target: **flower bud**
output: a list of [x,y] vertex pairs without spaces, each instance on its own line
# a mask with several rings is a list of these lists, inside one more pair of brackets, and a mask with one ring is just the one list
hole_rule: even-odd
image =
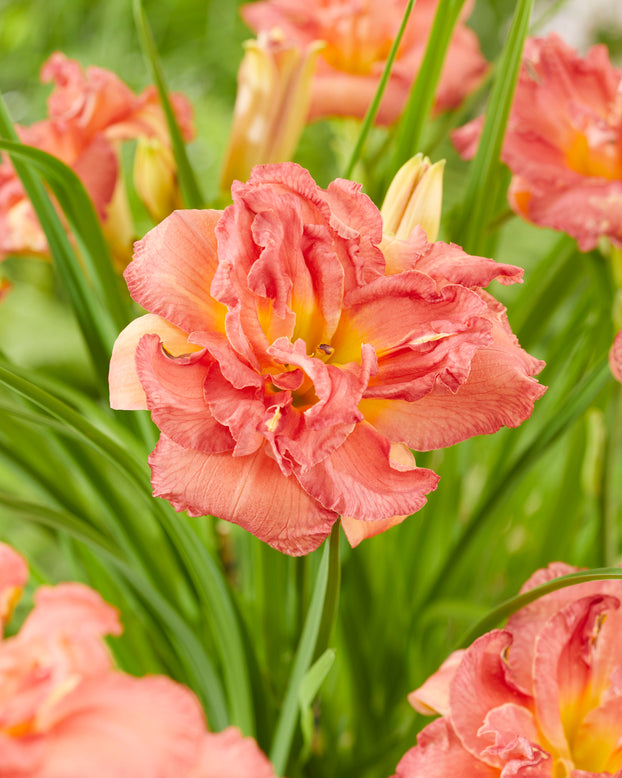
[[258,164],[288,161],[292,158],[307,119],[311,96],[311,83],[318,51],[325,45],[319,41],[313,42],[304,49],[284,39],[277,29],[245,43],[245,54],[238,72],[238,88],[234,112],[233,124],[220,182],[223,191],[227,191],[234,179],[246,181],[253,167]]
[[134,184],[139,195],[152,218],[158,223],[175,210],[182,207],[182,201],[177,178],[175,159],[171,148],[156,137],[149,138],[143,135],[138,141],[134,163]]
[[439,230],[442,204],[442,195],[444,160],[431,164],[428,158],[419,153],[408,161],[398,170],[389,187],[381,211],[383,222],[383,230],[385,234],[404,239],[408,237],[412,230],[419,224],[425,231],[429,242],[436,240]]

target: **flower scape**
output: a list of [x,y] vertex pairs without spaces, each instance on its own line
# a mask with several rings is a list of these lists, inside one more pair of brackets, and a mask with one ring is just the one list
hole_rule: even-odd
[[233,183],[233,204],[223,211],[176,211],[139,242],[125,277],[133,298],[150,313],[128,325],[115,344],[110,373],[111,405],[126,409],[148,408],[162,435],[150,459],[154,493],[193,515],[211,514],[236,523],[285,553],[304,554],[320,545],[339,515],[352,544],[386,529],[421,508],[439,480],[431,470],[417,467],[409,449],[430,450],[523,422],[544,390],[532,377],[544,365],[522,350],[510,329],[503,306],[482,289],[495,278],[506,284],[521,280],[520,268],[466,255],[458,246],[429,242],[420,227],[405,240],[383,236],[381,213],[355,183],[338,179],[323,191],[299,165],[285,163],[256,167],[248,183]]

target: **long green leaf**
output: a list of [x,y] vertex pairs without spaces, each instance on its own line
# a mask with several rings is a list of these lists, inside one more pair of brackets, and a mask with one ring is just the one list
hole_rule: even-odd
[[134,15],[142,50],[150,69],[157,88],[163,110],[166,118],[185,204],[187,208],[204,208],[204,200],[202,196],[195,176],[189,161],[184,142],[169,97],[163,71],[152,34],[141,0],[134,0],[133,5]]
[[[327,591],[332,588],[329,581],[329,570],[335,570],[334,564],[331,564],[330,556],[338,552],[338,543],[325,542],[325,544],[308,612],[293,664],[270,752],[270,757],[277,775],[282,776],[286,768],[296,725],[301,688],[316,651],[317,641],[324,615]],[[329,598],[330,608],[334,607]],[[340,532],[338,526],[336,532]]]
[[622,570],[618,568],[601,568],[592,570],[576,572],[552,580],[511,598],[502,603],[477,622],[464,636],[460,641],[459,647],[467,647],[479,636],[492,629],[519,609],[547,594],[565,587],[587,582],[614,579],[622,579]]
[[426,51],[398,128],[396,147],[390,172],[389,180],[406,161],[418,151],[424,126],[433,104],[437,86],[451,37],[465,0],[441,0],[438,6],[428,41]]
[[393,43],[371,104],[366,113],[355,145],[344,173],[342,177],[349,179],[359,158],[380,106],[405,29],[415,4],[416,0],[408,0],[401,23]]
[[455,236],[468,253],[477,253],[482,242],[486,223],[490,215],[490,203],[495,200],[500,166],[499,159],[506,127],[513,99],[520,68],[524,41],[528,32],[533,0],[518,0],[507,41],[498,64],[477,153],[471,167],[461,213]]

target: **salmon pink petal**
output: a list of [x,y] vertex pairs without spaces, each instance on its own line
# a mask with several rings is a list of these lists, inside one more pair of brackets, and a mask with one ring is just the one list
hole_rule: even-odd
[[99,217],[103,221],[119,180],[119,163],[117,154],[109,142],[101,135],[97,135],[81,152],[72,165],[74,171],[82,181],[97,211]]
[[67,635],[77,639],[84,637],[95,637],[100,638],[106,635],[118,635],[122,632],[117,609],[105,602],[98,593],[89,587],[76,583],[65,583],[54,586],[40,586],[34,594],[34,606],[21,628],[19,638],[24,641],[57,633]]
[[270,762],[252,738],[244,737],[236,727],[230,727],[219,733],[206,733],[203,742],[198,762],[186,778],[252,778],[277,778]]
[[580,725],[581,701],[588,692],[594,663],[597,638],[603,623],[603,614],[619,607],[620,601],[615,597],[596,595],[581,598],[567,605],[548,621],[536,639],[533,669],[533,685],[537,720],[543,735],[562,757],[570,758],[570,749],[568,740]]
[[338,514],[321,505],[303,489],[294,476],[284,477],[276,462],[266,455],[264,446],[249,456],[234,457],[229,454],[210,454],[184,449],[163,435],[150,458],[154,496],[165,497],[178,511],[183,510],[194,516],[211,514],[240,525],[277,549],[292,555],[305,554],[317,548],[328,535]]
[[396,516],[386,519],[382,519],[371,521],[366,521],[354,519],[347,517],[341,517],[341,524],[349,544],[353,548],[359,545],[362,541],[383,533],[406,520],[409,516],[406,514],[400,516]]
[[25,778],[117,778],[180,778],[188,773],[198,757],[205,730],[203,714],[197,699],[188,689],[164,677],[135,678],[119,673],[110,673],[83,682],[40,717],[38,725],[46,731],[46,750],[44,764],[35,772],[26,774]]
[[430,715],[439,714],[446,717],[450,713],[449,702],[450,685],[465,654],[465,650],[458,650],[453,652],[441,665],[437,671],[425,681],[423,685],[408,695],[409,702],[416,711],[424,715]]
[[170,355],[178,356],[196,351],[201,347],[189,343],[187,333],[160,317],[153,314],[147,314],[131,322],[118,336],[113,348],[109,373],[110,403],[112,408],[128,410],[148,409],[147,400],[137,372],[135,356],[138,343],[145,334],[156,334]]
[[540,735],[533,713],[525,707],[511,703],[506,703],[489,711],[477,735],[487,738],[492,742],[481,754],[501,768],[506,775],[528,775],[532,778],[550,778],[552,766],[551,755],[537,743]]
[[467,750],[489,764],[498,765],[498,759],[487,756],[483,753],[490,744],[489,738],[482,736],[480,729],[489,711],[509,703],[529,707],[531,698],[521,693],[512,682],[505,656],[512,639],[508,631],[494,630],[479,638],[466,651],[457,669],[450,686],[450,702],[451,720],[457,734]]
[[[514,636],[508,660],[516,683],[527,693],[533,694],[533,661],[536,639],[545,625],[558,611],[577,598],[578,594],[588,594],[593,593],[582,585],[559,589],[538,599],[515,612],[508,620],[506,628]],[[552,563],[547,568],[541,569],[534,573],[521,588],[520,593],[528,592],[535,587],[546,583],[554,579],[577,571],[577,568],[563,563]],[[595,582],[594,592],[597,592],[603,581]]]
[[436,489],[439,477],[430,470],[419,468],[408,470],[392,465],[389,457],[390,443],[365,421],[355,426],[353,431],[341,446],[325,459],[307,470],[297,474],[301,483],[308,493],[328,509],[351,518],[367,521],[390,518],[397,515],[409,515],[420,509],[427,500],[426,495]]
[[393,440],[402,440],[410,447],[419,450],[429,450],[452,445],[474,435],[494,433],[503,426],[516,427],[532,413],[534,403],[547,390],[531,377],[524,368],[524,352],[491,346],[477,351],[473,358],[468,379],[454,392],[439,382],[433,390],[413,404],[398,400],[362,400],[360,407],[366,418],[383,434]]
[[42,67],[41,78],[43,83],[53,82],[56,87],[48,99],[50,117],[68,122],[77,122],[86,133],[91,136],[119,120],[135,107],[136,97],[130,89],[112,72],[96,67],[90,67],[85,74],[77,61],[68,59],[63,53],[55,52]]
[[235,442],[227,428],[217,422],[211,413],[204,395],[204,388],[211,364],[201,351],[189,356],[175,357],[168,356],[164,353],[159,336],[153,334],[143,336],[136,350],[136,369],[147,398],[147,405],[154,421],[163,432],[180,445],[210,453],[218,453],[232,450]]
[[224,331],[224,318],[227,310],[211,297],[210,288],[218,262],[214,230],[222,212],[211,210],[198,211],[186,210],[175,212],[154,228],[140,241],[136,244],[134,258],[124,273],[132,297],[149,312],[157,314],[187,332],[206,330]]
[[474,778],[498,778],[499,771],[476,758],[464,748],[456,734],[446,719],[439,718],[424,728],[417,737],[417,746],[408,751],[399,763],[394,778],[445,778],[452,775]]

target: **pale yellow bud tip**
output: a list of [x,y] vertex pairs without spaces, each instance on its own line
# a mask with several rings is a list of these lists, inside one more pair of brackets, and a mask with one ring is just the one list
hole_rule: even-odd
[[429,242],[436,240],[439,231],[442,205],[442,196],[444,159],[432,164],[428,158],[420,153],[412,158],[399,169],[389,187],[381,210],[384,234],[406,239],[418,224],[425,230]]

